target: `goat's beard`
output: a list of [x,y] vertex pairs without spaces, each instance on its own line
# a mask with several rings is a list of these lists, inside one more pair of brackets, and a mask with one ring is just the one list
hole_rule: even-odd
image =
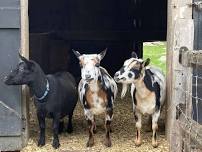
[[123,96],[124,98],[127,92],[127,90],[128,84],[123,83],[122,86],[121,98],[122,100]]

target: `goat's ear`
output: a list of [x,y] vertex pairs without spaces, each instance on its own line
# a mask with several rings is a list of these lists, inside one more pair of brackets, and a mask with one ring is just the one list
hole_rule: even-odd
[[24,62],[27,64],[29,63],[29,60],[24,57],[19,53],[19,58]]
[[138,58],[136,53],[133,51],[132,50],[131,57],[134,58]]
[[144,61],[143,62],[142,66],[145,67],[149,65],[150,63],[150,58],[148,58]]
[[104,49],[106,50],[104,50],[99,54],[98,55],[99,59],[102,60],[106,54],[107,50],[107,48]]
[[73,52],[78,59],[80,59],[78,58],[82,55],[77,51],[76,52],[73,48],[72,50]]
[[29,61],[29,60],[24,57],[19,53],[19,57],[28,67],[30,69],[33,67],[33,63]]

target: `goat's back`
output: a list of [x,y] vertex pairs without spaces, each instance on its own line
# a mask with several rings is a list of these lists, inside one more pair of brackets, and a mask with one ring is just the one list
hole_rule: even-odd
[[166,79],[163,73],[159,68],[155,67],[150,67],[149,70],[153,73],[155,81],[159,84],[160,88],[160,93],[161,97],[160,100],[161,105],[163,105],[165,101],[166,91]]
[[50,86],[50,90],[48,94],[47,100],[46,107],[47,112],[50,113],[58,112],[62,114],[62,116],[72,113],[76,105],[78,98],[76,84],[76,82],[74,78],[70,73],[66,72],[59,72],[53,75],[47,75],[47,77],[49,81]]

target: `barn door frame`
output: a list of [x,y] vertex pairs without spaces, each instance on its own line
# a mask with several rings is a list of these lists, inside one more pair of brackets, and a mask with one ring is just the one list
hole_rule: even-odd
[[[1,75],[4,76],[9,72],[9,68],[13,68],[10,66],[16,66],[19,60],[18,51],[22,54],[27,57],[29,56],[29,41],[28,34],[29,36],[28,27],[28,0],[2,0],[0,5],[0,9],[1,13],[0,17],[2,21],[0,25],[1,33],[3,33],[1,36],[1,46],[0,50],[2,50],[1,63],[2,66]],[[0,108],[1,115],[1,119],[0,138],[0,151],[12,151],[19,150],[25,146],[28,141],[28,126],[29,114],[28,108],[29,102],[27,102],[28,89],[24,86],[6,86],[1,80],[1,88],[2,94],[0,103],[1,109]]]
[[[28,0],[22,0],[20,1],[21,15],[21,47],[19,51],[20,54],[29,59],[29,25],[28,8]],[[22,142],[22,148],[26,146],[28,142],[29,138],[29,91],[27,86],[23,85],[21,89],[22,89],[22,96],[22,113],[23,131],[21,136]]]
[[[192,86],[192,77],[188,77],[192,74],[192,67],[185,67],[179,63],[180,51],[180,47],[185,47],[189,49],[189,50],[193,50],[194,38],[194,22],[192,16],[192,0],[168,0],[168,15],[167,38],[167,104],[166,127],[166,134],[169,144],[169,148],[171,152],[177,152],[182,151],[182,147],[187,145],[183,145],[182,137],[184,133],[180,131],[179,125],[176,119],[176,107],[180,104],[184,104],[186,100],[190,101],[187,106],[190,107],[191,105],[191,94],[186,96],[182,93],[181,89],[187,88],[191,93]],[[191,111],[187,111],[188,114],[191,114]]]

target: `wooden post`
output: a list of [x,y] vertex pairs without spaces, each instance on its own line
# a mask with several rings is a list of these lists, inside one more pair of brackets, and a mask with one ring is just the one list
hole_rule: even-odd
[[[28,11],[28,0],[22,0],[20,1],[21,11],[21,44],[20,53],[27,58],[29,58],[29,28]],[[23,126],[22,133],[22,143],[23,143],[22,147],[23,147],[27,144],[29,137],[29,94],[28,89],[26,86],[22,86],[22,122]]]
[[[182,139],[183,135],[177,123],[176,118],[176,106],[180,103],[185,103],[187,98],[184,93],[181,89],[187,88],[187,86],[192,86],[192,82],[190,77],[192,73],[192,68],[183,67],[179,62],[179,53],[180,47],[184,46],[191,50],[193,49],[194,30],[194,26],[192,18],[192,8],[187,4],[192,4],[192,0],[168,0],[168,19],[167,42],[167,107],[166,130],[166,135],[168,140],[170,144],[170,151],[175,152],[182,151],[183,145]],[[191,99],[188,101],[191,102]]]

